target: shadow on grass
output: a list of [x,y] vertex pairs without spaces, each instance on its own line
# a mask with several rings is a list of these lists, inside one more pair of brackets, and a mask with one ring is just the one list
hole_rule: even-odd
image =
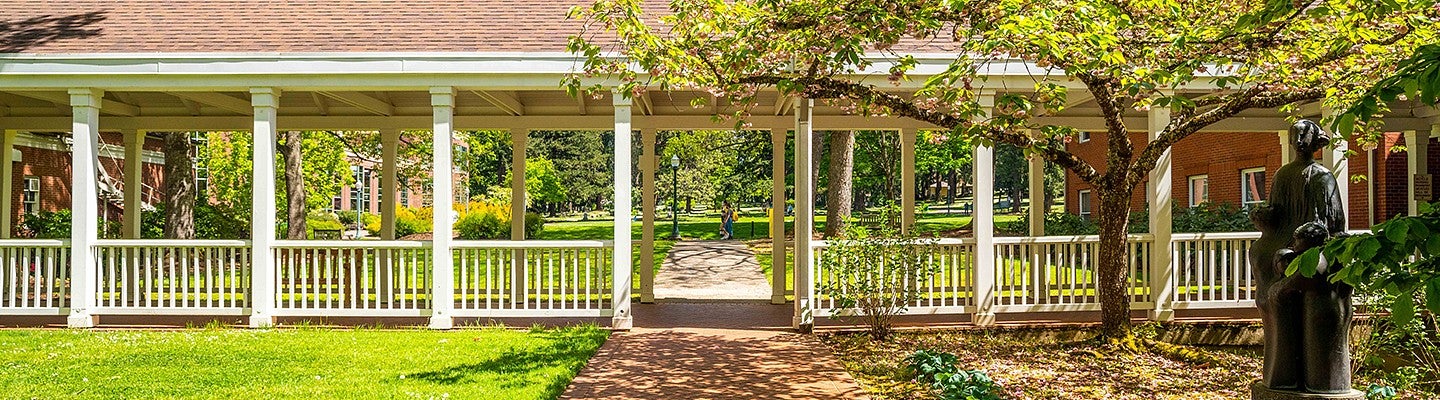
[[[532,386],[544,386],[543,398],[553,398],[559,395],[605,340],[606,333],[596,329],[577,328],[530,334],[548,342],[537,348],[511,348],[498,356],[473,363],[458,364],[441,369],[401,375],[408,378],[441,385],[459,385],[479,383],[483,381],[494,382],[505,388],[520,388]],[[553,368],[564,368],[564,373],[549,374],[540,372]]]

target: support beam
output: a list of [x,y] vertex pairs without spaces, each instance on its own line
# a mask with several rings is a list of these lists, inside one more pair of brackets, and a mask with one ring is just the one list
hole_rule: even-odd
[[396,229],[395,225],[397,208],[401,206],[399,202],[398,167],[398,157],[399,137],[402,132],[398,129],[385,129],[380,131],[382,150],[380,201],[382,222],[380,235],[383,240],[396,240]]
[[778,127],[771,130],[772,148],[772,205],[770,219],[770,230],[772,249],[772,293],[771,304],[786,304],[787,271],[786,267],[787,261],[785,218],[786,198],[786,147],[789,127]]
[[98,316],[92,315],[92,309],[97,305],[95,292],[97,276],[96,262],[93,247],[98,238],[100,211],[98,197],[98,164],[99,123],[103,92],[96,89],[69,89],[69,103],[72,108],[72,170],[71,208],[72,212],[71,255],[71,309],[66,324],[72,328],[92,328],[98,323]]
[[515,92],[511,91],[492,91],[474,90],[472,93],[512,116],[521,116],[525,115],[524,106],[519,100]]
[[[432,257],[433,261],[431,302],[432,312],[429,323],[431,329],[449,329],[453,328],[454,281],[453,254],[451,248],[453,237],[454,198],[453,193],[453,118],[455,93],[453,87],[432,87],[430,91],[433,116],[432,140],[433,222]],[[518,219],[523,220],[523,214]]]
[[[104,114],[132,117],[140,115],[140,107],[104,98],[97,100],[96,106],[100,108]],[[14,91],[9,93],[24,97],[36,99],[53,103],[59,106],[64,106],[71,105],[70,98],[65,95],[47,92],[36,92]]]
[[642,156],[640,160],[640,165],[642,177],[642,230],[640,262],[639,271],[641,292],[640,297],[642,303],[654,303],[654,290],[655,268],[654,262],[655,244],[655,218],[657,198],[656,183],[656,177],[658,162],[656,152],[657,132],[655,128],[641,129],[642,143]]
[[613,103],[615,116],[614,141],[614,220],[613,227],[614,245],[613,309],[612,326],[615,329],[627,330],[633,327],[633,317],[631,313],[631,292],[633,269],[631,253],[632,245],[632,170],[631,166],[632,142],[632,100],[621,92],[615,91],[613,95]]
[[[371,113],[383,116],[393,116],[395,113],[393,105],[385,101],[364,94],[360,92],[342,92],[318,91],[317,93],[335,100]],[[453,99],[451,106],[453,109]]]
[[[994,238],[994,147],[977,144],[974,148],[974,210],[972,222],[976,244],[975,257],[975,272],[974,276],[976,309],[972,321],[975,325],[986,326],[995,324],[995,315],[993,309],[997,289]],[[977,117],[988,119],[993,111],[995,98],[995,93],[981,93],[978,100],[985,114]]]
[[13,204],[14,193],[21,191],[15,188],[13,179],[14,157],[14,146],[18,132],[13,130],[0,130],[0,210],[4,210],[0,218],[0,239],[10,239],[14,231],[14,225],[18,211]]
[[636,99],[636,103],[641,109],[644,116],[653,116],[655,113],[653,102],[650,96],[650,92],[646,91]]
[[252,250],[251,259],[252,267],[251,302],[252,312],[249,323],[252,328],[273,327],[275,320],[277,266],[271,252],[277,234],[275,194],[276,190],[275,168],[277,133],[277,115],[280,91],[273,88],[251,88],[251,97],[253,118],[252,185]]
[[240,99],[219,93],[209,92],[168,92],[166,93],[181,99],[214,107],[230,112],[245,115],[250,115],[253,110],[250,102]]
[[[512,128],[510,131],[512,143],[511,182],[511,215],[524,215],[527,203],[527,192],[525,187],[526,175],[526,164],[529,129],[523,128]],[[513,277],[526,277],[528,269],[526,262],[526,251],[522,247],[512,250],[512,259],[511,268]],[[524,240],[526,235],[523,218],[511,218],[511,239],[517,241]],[[512,284],[512,298],[521,299],[527,298],[527,279],[517,279]]]
[[901,161],[901,232],[910,232],[915,222],[916,207],[915,160],[915,153],[916,129],[902,129],[900,131]]
[[329,107],[330,107],[328,102],[324,96],[320,94],[315,92],[311,92],[311,98],[318,110],[320,115],[324,116],[328,116],[330,114]]
[[[1414,216],[1419,214],[1419,203],[1428,202],[1433,198],[1433,192],[1428,195],[1419,192],[1417,183],[1422,182],[1424,186],[1429,187],[1433,182],[1433,178],[1428,172],[1428,149],[1430,132],[1416,131],[1404,131],[1406,143],[1407,169],[1407,215]],[[1440,124],[1434,128],[1440,131]],[[1430,192],[1435,189],[1429,188]]]
[[143,150],[146,132],[142,130],[131,130],[122,133],[125,153],[123,174],[124,178],[123,188],[124,196],[123,229],[123,237],[129,239],[141,239],[143,180]]
[[[1147,186],[1147,201],[1149,205],[1149,230],[1153,238],[1149,255],[1151,296],[1155,305],[1150,314],[1150,319],[1158,321],[1169,321],[1173,319],[1174,313],[1171,305],[1174,288],[1172,275],[1175,264],[1171,256],[1172,238],[1172,187],[1172,154],[1168,148],[1157,160],[1155,167],[1150,171]],[[1156,140],[1158,136],[1171,121],[1171,110],[1167,107],[1152,107],[1149,112],[1149,140]]]
[[1036,237],[1045,235],[1045,217],[1048,212],[1045,201],[1045,172],[1046,160],[1038,155],[1031,155],[1027,157],[1028,165],[1028,191],[1030,206],[1028,211],[1029,223],[1029,234]]
[[814,269],[812,242],[814,221],[814,183],[812,178],[813,136],[812,112],[814,100],[801,98],[797,99],[795,113],[796,136],[794,152],[795,210],[794,224],[795,240],[793,281],[794,280],[795,312],[792,322],[792,327],[802,332],[807,332],[813,329],[814,322],[813,311],[814,286],[810,279]]

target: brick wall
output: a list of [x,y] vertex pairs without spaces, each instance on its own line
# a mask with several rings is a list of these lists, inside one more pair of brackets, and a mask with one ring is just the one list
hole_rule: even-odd
[[[71,208],[71,153],[67,150],[57,150],[16,145],[15,149],[20,151],[22,159],[13,166],[12,177],[15,187],[10,193],[13,209],[12,219],[18,223],[23,216],[23,192],[24,178],[29,177],[39,178],[39,210],[56,211]],[[163,164],[144,163],[142,167],[143,173],[142,180],[146,187],[142,193],[142,201],[153,203],[162,196]],[[100,157],[98,165],[119,182],[123,191],[123,160],[117,158]],[[102,133],[102,143],[119,147],[124,143],[119,133]],[[147,150],[160,151],[163,147],[163,142],[157,139],[148,139],[143,147]],[[117,220],[122,217],[119,207],[101,207],[110,214],[109,218]]]

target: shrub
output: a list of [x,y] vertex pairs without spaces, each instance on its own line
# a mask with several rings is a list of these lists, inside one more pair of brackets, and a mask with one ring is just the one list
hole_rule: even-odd
[[[494,240],[510,238],[510,205],[496,201],[485,202],[472,202],[456,208],[459,216],[454,228],[462,240]],[[527,212],[524,217],[524,222],[527,239],[533,238],[544,229],[544,219],[539,213]]]
[[[206,204],[196,204],[194,210],[195,238],[200,239],[242,239],[250,237],[248,218],[242,218],[240,213],[223,207]],[[142,212],[142,238],[149,239],[158,239],[164,237],[165,209],[163,205],[157,205],[154,210]],[[280,231],[284,231],[283,226]]]
[[908,369],[916,375],[916,380],[928,384],[940,400],[997,400],[1001,398],[995,393],[998,387],[985,372],[977,370],[960,370],[957,366],[958,359],[955,355],[941,351],[919,350],[907,357]]
[[544,228],[545,221],[542,215],[534,212],[527,212],[525,215],[525,220],[524,224],[527,239],[532,239],[538,236],[538,234],[542,232]]
[[[871,336],[879,341],[887,338],[891,332],[894,317],[904,312],[909,304],[921,296],[921,283],[938,272],[939,266],[934,261],[935,239],[921,239],[912,233],[900,233],[897,227],[886,224],[870,229],[851,223],[845,239],[832,241],[823,253],[820,261],[824,268],[832,272],[833,278],[819,284],[820,290],[836,300],[836,308],[831,310],[832,314],[843,318],[858,317],[868,326]],[[887,208],[881,212],[882,219],[891,218],[892,209]]]
[[[1175,206],[1172,211],[1172,230],[1176,233],[1239,232],[1255,231],[1254,225],[1250,222],[1248,211],[1231,204],[1203,203],[1194,207],[1185,207]],[[1098,225],[1077,215],[1068,213],[1046,213],[1045,231],[1047,235],[1091,235],[1098,234]],[[1148,207],[1131,213],[1129,217],[1128,232],[1132,234],[1148,233]],[[1029,214],[1025,213],[1015,222],[996,225],[998,230],[1007,234],[1022,235],[1028,233]]]
[[[404,237],[418,233],[429,232],[432,230],[433,210],[429,208],[421,208],[397,207],[395,217],[395,221],[396,237]],[[378,216],[366,223],[366,229],[372,232],[381,232],[381,221]]]
[[66,238],[71,237],[72,215],[69,209],[52,212],[43,210],[33,214],[25,215],[20,227],[26,236],[34,238],[45,238],[49,239]]

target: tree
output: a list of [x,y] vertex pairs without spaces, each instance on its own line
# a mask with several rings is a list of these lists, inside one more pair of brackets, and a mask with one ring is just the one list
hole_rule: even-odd
[[829,178],[827,182],[827,206],[825,234],[825,238],[840,238],[845,231],[846,218],[850,217],[854,201],[854,186],[853,171],[855,163],[855,132],[846,130],[829,131],[830,159]]
[[[1410,55],[1418,45],[1435,41],[1433,0],[1287,0],[1196,2],[1172,0],[1133,1],[1095,0],[900,0],[887,2],[800,0],[674,1],[664,17],[645,14],[640,0],[598,0],[593,6],[573,8],[572,16],[586,20],[586,30],[571,38],[569,50],[585,56],[584,68],[565,80],[572,93],[608,91],[615,87],[584,78],[588,75],[610,78],[624,95],[643,93],[647,88],[705,90],[725,98],[735,111],[725,116],[743,121],[762,87],[776,87],[782,94],[829,100],[865,115],[889,115],[912,118],[949,130],[948,135],[983,145],[1007,144],[1056,163],[1096,189],[1101,239],[1097,274],[1103,337],[1130,342],[1126,232],[1130,197],[1166,150],[1204,128],[1250,109],[1293,108],[1316,100],[1332,106],[1344,103],[1394,71],[1394,62]],[[1070,86],[1083,87],[1094,97],[1105,126],[1106,155],[1103,164],[1093,164],[1067,151],[1064,145],[1079,129],[1046,117],[1065,109]],[[856,78],[887,69],[891,82],[902,86],[919,63],[915,55],[935,41],[955,47],[956,57],[945,70],[928,75],[910,97]],[[992,93],[999,85],[985,82],[985,65],[1022,61],[1032,72],[1033,89]],[[1149,111],[1154,106],[1170,111],[1169,122],[1143,147],[1131,143],[1126,111]],[[1208,87],[1214,90],[1190,92],[1189,87]]]
[[[543,157],[531,157],[526,159],[525,184],[526,200],[534,204],[556,205],[566,201],[566,190],[553,162]],[[514,176],[507,174],[502,184],[508,188]]]
[[194,177],[194,146],[190,132],[169,132],[164,135],[165,178],[164,184],[165,200],[165,220],[163,236],[169,239],[195,239],[194,205],[196,196],[196,183]]
[[285,183],[287,223],[287,239],[296,240],[306,239],[307,233],[307,222],[306,217],[309,211],[306,206],[305,182],[302,175],[303,146],[302,131],[285,131],[278,145],[283,162],[283,174]]
[[[252,150],[252,135],[236,132],[209,132],[206,149],[208,168],[210,172],[212,197],[225,211],[240,220],[250,221],[248,212],[251,208],[251,183],[253,175]],[[322,209],[339,193],[341,187],[355,182],[344,147],[338,139],[331,135],[310,132],[301,134],[302,159],[301,166],[301,179],[305,193],[303,205],[306,211]],[[284,193],[275,193],[277,204],[291,204]]]

